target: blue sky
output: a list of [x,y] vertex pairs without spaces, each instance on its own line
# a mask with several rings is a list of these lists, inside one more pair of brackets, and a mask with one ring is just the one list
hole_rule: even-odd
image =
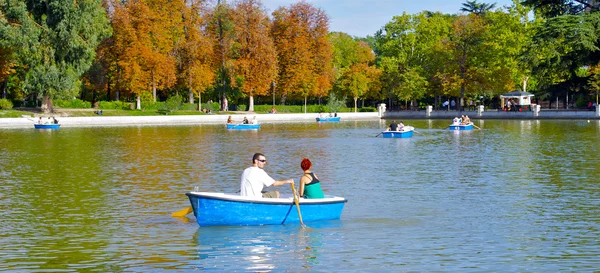
[[[330,19],[330,31],[339,31],[344,32],[353,36],[363,37],[373,34],[391,20],[394,15],[401,15],[404,11],[408,14],[415,14],[425,10],[442,12],[451,14],[458,13],[463,4],[466,0],[461,1],[457,0],[395,0],[305,0],[314,6],[325,10]],[[288,6],[299,1],[293,0],[261,0],[269,14],[281,6]],[[479,3],[496,3],[496,7],[508,6],[512,4],[512,0],[500,0],[494,1],[480,0]]]

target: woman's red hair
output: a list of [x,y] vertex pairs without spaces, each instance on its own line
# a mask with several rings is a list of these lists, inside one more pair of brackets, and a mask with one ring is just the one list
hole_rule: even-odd
[[310,160],[306,158],[303,158],[300,165],[303,171],[305,171],[311,168],[312,164]]

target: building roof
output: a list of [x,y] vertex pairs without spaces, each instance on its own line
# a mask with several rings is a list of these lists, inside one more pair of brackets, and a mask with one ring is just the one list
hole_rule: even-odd
[[514,90],[514,91],[500,95],[502,96],[499,97],[504,98],[522,97],[526,96],[533,97],[534,95],[534,94],[518,90]]

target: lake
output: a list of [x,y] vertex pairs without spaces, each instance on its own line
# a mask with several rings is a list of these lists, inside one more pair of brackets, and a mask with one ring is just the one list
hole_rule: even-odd
[[[417,133],[410,139],[385,139],[375,136],[386,127],[386,120],[364,120],[322,124],[307,121],[264,123],[259,131],[227,131],[224,125],[61,128],[54,131],[27,129],[0,129],[0,272],[154,272],[158,271],[271,272],[420,272],[443,271],[476,272],[524,272],[595,271],[600,263],[600,140],[600,121],[552,120],[476,120],[475,124],[483,129],[457,132],[445,130],[450,120],[408,120],[403,123],[416,127]],[[296,225],[245,227],[199,227],[192,215],[182,219],[171,218],[171,213],[189,206],[185,193],[197,185],[202,191],[238,192],[241,171],[250,165],[254,152],[263,152],[269,161],[265,169],[274,179],[294,178],[297,184],[302,173],[300,162],[303,157],[310,158],[325,193],[348,198],[341,220],[307,224],[308,230]],[[277,187],[282,193],[291,193],[289,186]]]

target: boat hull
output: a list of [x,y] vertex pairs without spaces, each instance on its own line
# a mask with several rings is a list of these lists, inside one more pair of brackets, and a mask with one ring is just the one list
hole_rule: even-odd
[[342,117],[317,117],[316,120],[318,122],[339,122],[341,118]]
[[471,124],[461,125],[451,125],[449,126],[449,130],[473,130],[473,123],[469,123]]
[[414,128],[410,126],[405,126],[403,131],[383,131],[382,134],[383,138],[409,138],[413,136],[414,132]]
[[260,129],[260,124],[226,124],[228,130],[256,130]]
[[37,129],[59,129],[60,125],[61,124],[34,124],[34,128]]
[[[271,225],[292,224],[299,223],[299,217],[292,197],[272,198],[252,198],[235,195],[219,193],[195,192],[190,192],[185,194],[189,197],[195,217],[200,226],[228,226]],[[346,199],[340,197],[326,196],[326,198],[320,199],[299,199],[303,222],[310,222],[326,220],[335,220],[340,218]]]

